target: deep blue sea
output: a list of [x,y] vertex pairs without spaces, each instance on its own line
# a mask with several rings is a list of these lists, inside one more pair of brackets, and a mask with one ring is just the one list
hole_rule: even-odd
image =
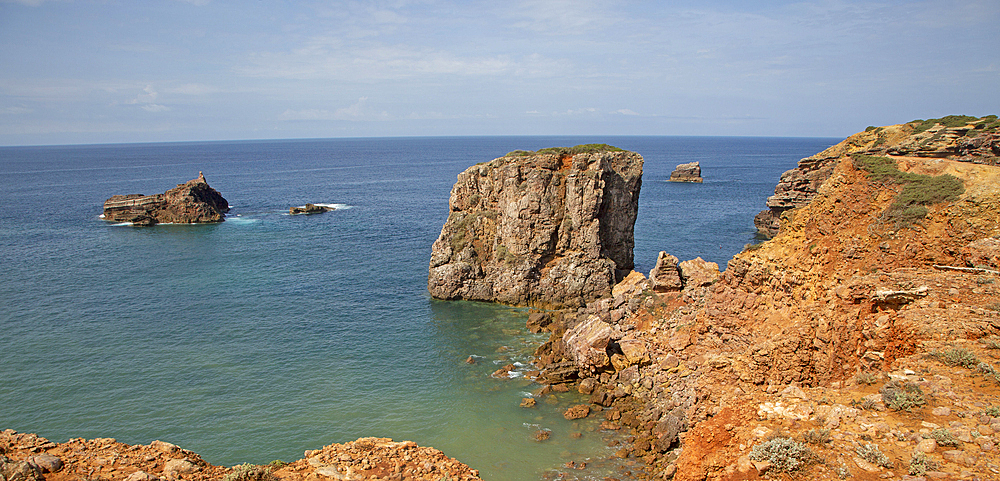
[[[525,332],[526,310],[480,303],[434,301],[425,291],[430,248],[447,216],[449,192],[459,172],[512,151],[603,142],[641,153],[645,162],[635,246],[636,269],[647,274],[662,249],[684,260],[698,256],[721,265],[754,239],[753,215],[760,211],[782,172],[839,140],[826,138],[624,137],[457,137],[216,142],[0,148],[0,427],[35,433],[61,443],[72,437],[113,437],[133,445],[165,440],[201,454],[209,462],[226,465],[300,459],[306,450],[370,435],[433,446],[481,471],[485,480],[523,480],[550,476],[566,462],[590,459],[593,468],[571,474],[582,479],[602,479],[602,459],[613,453],[594,419],[566,422],[559,413],[581,398],[567,393],[529,410],[518,406],[537,386],[522,378],[498,380],[488,374],[509,361],[526,367],[534,348],[546,338]],[[226,222],[213,225],[162,225],[143,229],[100,220],[103,201],[114,194],[159,193],[196,177],[199,171],[233,206]],[[677,164],[700,160],[705,184],[677,184],[664,181]],[[288,207],[309,203],[339,204],[340,210],[312,216],[288,216]],[[538,443],[532,436],[539,428],[553,431],[550,440]]]

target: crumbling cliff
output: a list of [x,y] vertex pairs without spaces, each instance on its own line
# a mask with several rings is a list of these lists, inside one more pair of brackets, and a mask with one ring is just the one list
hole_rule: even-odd
[[813,178],[814,194],[803,204],[785,211],[776,237],[737,255],[719,277],[688,283],[682,263],[663,253],[649,279],[636,272],[614,288],[614,295],[576,310],[549,313],[550,341],[539,349],[539,381],[548,385],[564,384],[590,395],[592,405],[602,407],[608,429],[628,430],[635,441],[617,455],[644,460],[649,478],[683,480],[741,480],[769,476],[796,479],[878,479],[907,473],[927,479],[995,479],[1000,453],[1000,291],[996,288],[1000,257],[1000,172],[991,153],[954,160],[935,155],[915,156],[871,155],[871,148],[856,149],[857,135],[814,157],[824,159],[825,179]]
[[989,165],[1000,165],[1000,121],[995,114],[979,118],[967,116],[949,116],[938,119],[918,120],[907,123],[882,127],[870,127],[823,151],[800,161],[797,167],[784,173],[776,186],[774,195],[767,199],[767,209],[756,215],[754,223],[759,233],[768,238],[775,237],[779,229],[781,216],[784,212],[808,204],[817,193],[820,186],[832,175],[835,161],[843,156],[851,154],[903,156],[945,159]]
[[129,222],[135,225],[154,225],[160,223],[178,223],[182,224],[224,222],[224,214],[229,211],[228,201],[217,191],[209,186],[203,174],[199,171],[199,176],[162,194],[148,195],[137,194],[115,195],[104,202],[104,220],[119,222]]
[[513,305],[550,306],[576,306],[610,295],[612,286],[633,268],[633,230],[637,214],[643,161],[639,154],[601,145],[529,152],[517,151],[489,162],[475,165],[460,174],[452,190],[449,202],[450,214],[432,248],[427,287],[434,298],[492,301]]

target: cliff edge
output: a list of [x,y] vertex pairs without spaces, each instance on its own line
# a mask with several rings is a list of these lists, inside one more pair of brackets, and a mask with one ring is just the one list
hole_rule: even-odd
[[203,174],[199,171],[199,176],[162,194],[148,195],[137,194],[115,195],[105,201],[103,216],[105,220],[117,222],[128,222],[134,225],[154,225],[160,223],[177,223],[182,224],[224,222],[224,214],[229,211],[228,201],[217,191],[209,186]]
[[637,215],[643,160],[639,154],[604,145],[588,145],[571,148],[555,148],[534,152],[516,151],[492,161],[475,165],[460,174],[451,192],[448,218],[432,248],[427,288],[434,298],[493,301],[511,305],[556,307],[575,306],[610,295],[612,286],[633,268],[634,225]]
[[[590,395],[590,404],[601,407],[609,429],[625,429],[636,440],[617,455],[645,461],[649,479],[697,480],[794,479],[995,479],[1000,471],[1000,220],[1000,172],[992,149],[946,159],[938,145],[920,155],[893,155],[854,144],[874,131],[855,135],[815,157],[826,158],[826,179],[814,179],[815,192],[804,204],[783,213],[778,235],[735,256],[717,280],[663,289],[636,272],[614,288],[615,295],[576,310],[551,313],[551,340],[538,350],[539,380],[548,385],[563,384]],[[913,129],[905,125],[881,128],[881,132]],[[989,137],[990,122],[978,129]]]
[[988,165],[1000,165],[1000,121],[996,115],[977,117],[953,115],[937,119],[917,120],[902,124],[880,127],[870,127],[823,151],[800,161],[796,168],[785,172],[781,177],[773,195],[767,199],[767,209],[756,215],[754,223],[760,234],[769,239],[778,233],[782,213],[809,203],[823,183],[832,175],[835,161],[843,156],[852,154],[882,156],[905,156],[923,158],[937,158]]

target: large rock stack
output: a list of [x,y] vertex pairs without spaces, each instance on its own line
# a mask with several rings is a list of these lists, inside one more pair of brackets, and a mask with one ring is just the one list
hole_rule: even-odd
[[449,217],[432,249],[427,287],[434,298],[492,301],[508,304],[551,307],[583,305],[589,301],[610,295],[612,286],[633,268],[633,229],[637,214],[643,159],[639,154],[605,146],[589,146],[583,149],[547,149],[538,153],[518,151],[486,163],[475,165],[459,175],[451,193]]
[[229,205],[219,192],[209,186],[201,171],[198,177],[163,193],[149,196],[140,194],[115,195],[104,202],[104,220],[119,222],[129,222],[135,225],[154,225],[158,223],[208,223],[224,221],[224,214],[229,211]]

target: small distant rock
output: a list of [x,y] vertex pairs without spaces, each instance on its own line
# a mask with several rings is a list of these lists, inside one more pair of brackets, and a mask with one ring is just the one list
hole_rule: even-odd
[[702,183],[704,179],[701,176],[700,162],[694,162],[677,165],[675,169],[671,174],[669,181],[674,182],[681,182]]
[[550,438],[551,434],[551,431],[547,430],[539,430],[535,432],[534,437],[535,440],[541,442],[539,441],[544,441]]
[[522,398],[521,402],[520,403],[520,407],[525,408],[530,408],[534,407],[537,403],[537,401],[533,398]]
[[308,214],[316,214],[336,210],[336,208],[331,206],[325,205],[320,205],[308,203],[303,206],[292,207],[288,210],[291,215]]

